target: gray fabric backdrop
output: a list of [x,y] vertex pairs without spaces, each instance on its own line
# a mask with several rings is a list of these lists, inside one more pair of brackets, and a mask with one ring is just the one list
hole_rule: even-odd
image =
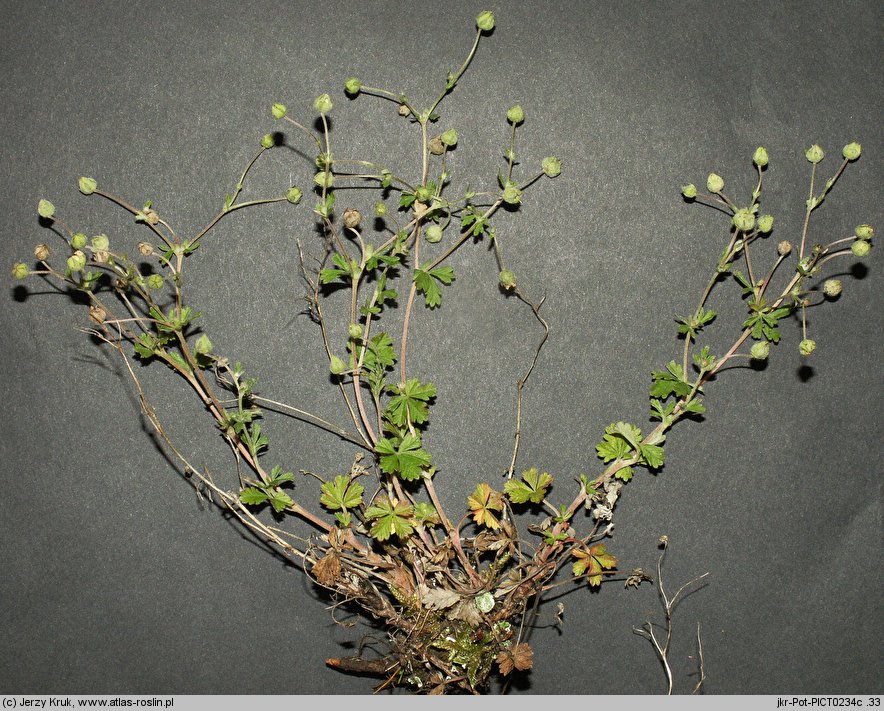
[[[881,3],[616,3],[495,2],[498,25],[456,93],[445,102],[443,124],[458,127],[462,141],[453,156],[456,185],[491,186],[507,136],[503,113],[518,101],[528,115],[519,140],[526,175],[550,152],[563,158],[563,175],[529,190],[519,214],[502,214],[496,223],[508,261],[529,294],[545,294],[552,335],[526,393],[522,464],[546,468],[565,489],[576,474],[598,471],[594,448],[605,425],[619,418],[645,424],[649,373],[679,353],[673,317],[692,308],[727,237],[726,217],[680,200],[679,186],[716,170],[736,197],[753,187],[752,151],[763,143],[771,153],[764,204],[778,220],[771,242],[799,234],[810,171],[802,150],[816,141],[830,152],[821,172],[830,174],[844,142],[862,140],[865,149],[815,218],[811,238],[823,241],[848,234],[859,222],[881,222]],[[131,386],[115,360],[75,329],[85,324],[83,310],[33,281],[19,288],[7,279],[1,317],[6,419],[0,441],[3,481],[0,533],[0,690],[35,693],[366,693],[369,681],[334,673],[322,664],[365,630],[338,626],[305,576],[269,554],[197,498],[143,428]],[[315,95],[332,92],[335,153],[401,164],[417,144],[386,102],[343,97],[341,83],[352,73],[377,86],[401,87],[425,103],[470,46],[477,6],[471,3],[219,2],[5,3],[0,40],[2,102],[0,264],[31,260],[33,245],[52,237],[36,222],[36,199],[47,196],[78,229],[132,245],[144,234],[112,205],[78,195],[75,179],[83,173],[138,205],[149,198],[183,232],[192,232],[213,215],[265,132],[278,128],[267,112],[275,100],[309,122]],[[678,691],[693,686],[695,624],[702,624],[709,693],[881,693],[881,266],[877,248],[862,268],[845,259],[842,298],[810,313],[810,334],[820,346],[807,365],[798,354],[799,325],[789,322],[766,370],[734,369],[709,386],[705,422],[679,424],[668,440],[666,468],[656,477],[641,471],[624,492],[611,548],[628,567],[653,567],[658,535],[671,536],[668,580],[674,584],[708,571],[709,584],[679,607],[674,655]],[[466,245],[451,261],[458,275],[440,310],[415,313],[412,369],[440,389],[428,437],[447,502],[459,506],[479,478],[494,482],[510,456],[515,375],[525,367],[539,332],[527,311],[498,293],[494,259],[484,245]],[[243,361],[266,395],[345,418],[327,381],[315,329],[303,315],[295,244],[318,250],[307,198],[300,207],[276,206],[228,217],[190,264],[188,286],[217,349]],[[534,636],[535,669],[521,687],[534,693],[657,693],[665,681],[649,647],[630,630],[658,610],[654,590],[612,584],[566,596],[563,630],[556,630],[550,603]],[[230,473],[223,446],[192,396],[167,373],[155,367],[141,370],[155,404],[184,451],[222,477]],[[295,469],[340,473],[352,454],[334,438],[277,417],[268,421],[275,459]],[[296,152],[279,148],[254,172],[254,196],[309,182],[310,163]],[[711,301],[722,313],[708,337],[714,350],[726,347],[744,315],[730,282]],[[357,192],[347,199],[366,209],[373,198]]]

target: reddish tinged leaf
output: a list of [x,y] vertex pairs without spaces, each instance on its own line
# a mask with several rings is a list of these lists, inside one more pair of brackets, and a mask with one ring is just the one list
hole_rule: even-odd
[[503,507],[503,497],[501,493],[492,489],[488,483],[479,483],[474,492],[468,497],[467,502],[474,519],[477,524],[485,526],[493,530],[500,528],[500,523],[492,511],[501,511]]
[[527,643],[518,643],[510,649],[506,649],[502,651],[497,655],[496,660],[502,674],[506,676],[510,674],[514,669],[518,671],[525,671],[531,669],[533,665],[533,651]]
[[617,561],[615,557],[607,552],[604,544],[598,543],[587,549],[576,549],[573,554],[577,561],[573,564],[572,569],[575,576],[580,576],[586,574],[589,585],[596,587],[600,585],[602,580],[603,570],[616,569]]

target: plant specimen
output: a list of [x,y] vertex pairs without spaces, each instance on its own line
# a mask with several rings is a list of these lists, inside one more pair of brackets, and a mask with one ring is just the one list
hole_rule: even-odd
[[[501,210],[518,210],[524,195],[537,181],[558,177],[563,165],[554,155],[531,167],[519,165],[517,137],[527,115],[518,104],[508,109],[504,160],[495,180],[464,181],[449,165],[461,136],[441,117],[442,104],[472,62],[483,34],[494,29],[493,14],[479,14],[475,40],[462,65],[449,75],[430,106],[416,105],[407,95],[347,79],[346,94],[373,96],[392,103],[402,125],[417,137],[416,169],[336,155],[329,123],[335,99],[325,93],[315,99],[318,128],[275,103],[271,115],[312,153],[311,190],[302,182],[268,198],[244,198],[252,166],[268,151],[278,150],[279,137],[268,133],[211,222],[192,235],[179,234],[151,202],[131,204],[88,176],[79,180],[80,193],[110,200],[130,213],[146,233],[136,247],[99,234],[90,238],[48,200],[40,201],[37,212],[65,242],[60,256],[55,245],[41,244],[35,248],[36,268],[17,262],[14,277],[41,276],[87,296],[91,333],[118,354],[134,384],[146,417],[189,476],[251,531],[303,565],[314,581],[339,599],[357,605],[385,627],[384,647],[329,661],[343,670],[377,674],[380,686],[405,686],[428,692],[483,690],[494,672],[505,677],[531,669],[533,652],[526,638],[543,593],[566,585],[595,587],[614,577],[635,585],[650,577],[644,571],[622,568],[608,539],[619,495],[638,469],[662,468],[667,431],[677,422],[704,414],[703,391],[721,370],[742,361],[764,362],[780,340],[781,322],[796,317],[802,325],[801,354],[809,357],[817,345],[806,330],[807,308],[840,295],[839,279],[819,280],[826,265],[837,257],[863,258],[869,250],[874,229],[864,224],[824,245],[810,242],[809,221],[850,162],[860,158],[860,145],[848,143],[832,176],[817,174],[825,155],[817,145],[806,150],[812,177],[803,231],[792,243],[782,240],[770,266],[760,256],[774,220],[761,209],[762,183],[769,156],[762,147],[753,154],[756,187],[743,199],[735,198],[718,175],[709,175],[704,193],[692,184],[683,188],[684,198],[710,204],[726,214],[728,237],[694,308],[678,319],[683,344],[673,359],[652,373],[649,428],[615,420],[595,447],[602,464],[596,474],[552,474],[520,460],[522,391],[530,381],[549,333],[540,299],[509,266],[492,218]],[[334,390],[345,404],[350,420],[345,426],[309,409],[282,404],[230,353],[217,353],[210,333],[200,330],[200,305],[189,302],[185,275],[188,264],[210,250],[213,227],[230,213],[268,203],[289,203],[302,220],[310,207],[322,238],[299,245],[308,316],[315,321]],[[523,304],[537,319],[536,350],[518,379],[512,453],[500,477],[481,476],[458,511],[442,505],[438,491],[451,464],[435,460],[427,431],[438,394],[429,364],[414,362],[412,320],[414,309],[442,309],[446,292],[457,287],[454,256],[476,243],[489,247],[498,265],[500,293]],[[230,474],[207,470],[177,445],[140,385],[148,367],[167,366],[185,381],[212,416],[234,459]],[[295,467],[275,460],[269,413],[276,408],[307,420],[345,441],[345,463],[337,472],[294,474]],[[747,307],[730,347],[716,354],[699,342],[716,319],[712,293],[735,288]],[[364,197],[348,189],[367,185],[378,191],[371,210],[350,206]],[[308,538],[286,526],[291,517],[307,520],[316,531]]]

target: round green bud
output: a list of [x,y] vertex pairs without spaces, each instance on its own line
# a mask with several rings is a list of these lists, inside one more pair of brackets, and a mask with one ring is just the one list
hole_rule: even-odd
[[91,195],[97,188],[97,182],[93,179],[89,177],[81,176],[78,181],[78,185],[80,192],[86,195]]
[[19,262],[13,265],[12,270],[12,274],[13,278],[18,279],[24,279],[29,275],[30,271],[27,265],[23,263]]
[[724,186],[724,182],[722,178],[718,175],[714,173],[710,173],[707,179],[707,189],[712,193],[717,193],[721,191]]
[[147,284],[151,289],[156,290],[162,289],[164,284],[164,280],[162,276],[158,274],[151,274],[147,280]]
[[285,105],[278,102],[273,104],[271,109],[271,113],[274,118],[278,120],[284,118],[286,114],[287,109]]
[[261,137],[261,146],[265,149],[269,149],[275,146],[275,140],[273,135],[268,133]]
[[383,217],[387,212],[387,208],[386,204],[382,201],[377,201],[374,206],[374,214],[378,217]]
[[813,353],[816,348],[816,344],[814,340],[810,339],[803,339],[799,344],[799,352],[804,356],[808,356]]
[[510,270],[504,270],[499,273],[499,283],[501,287],[507,290],[513,290],[516,286],[516,275]]
[[753,157],[753,161],[759,168],[763,168],[768,165],[769,159],[768,153],[764,147],[760,146],[755,150]]
[[823,292],[827,297],[834,298],[840,295],[842,291],[842,282],[837,279],[827,279],[823,285]]
[[742,232],[749,233],[753,228],[755,224],[755,217],[751,209],[747,208],[738,208],[732,218],[732,222],[735,227]]
[[77,272],[82,271],[85,267],[87,262],[86,255],[81,251],[77,249],[72,256],[67,259],[67,265],[71,272]]
[[432,192],[430,188],[426,186],[419,186],[415,192],[415,196],[418,201],[424,203],[429,203],[432,198]]
[[332,153],[323,152],[318,154],[314,162],[317,168],[324,169],[333,165],[334,159]]
[[34,255],[37,260],[41,261],[45,261],[50,255],[50,249],[48,245],[40,243],[36,246],[34,251]]
[[344,88],[346,93],[349,95],[356,95],[360,92],[361,88],[361,83],[359,79],[355,77],[349,77],[345,82]]
[[772,231],[774,220],[773,215],[765,214],[758,217],[757,222],[757,227],[759,232],[764,233],[769,233]]
[[864,240],[856,240],[851,246],[851,250],[855,256],[860,257],[860,258],[865,257],[870,252],[871,246],[869,242]]
[[430,224],[425,231],[425,239],[430,243],[437,243],[442,240],[443,230],[439,225],[435,224]]
[[683,185],[681,191],[683,196],[688,200],[692,200],[696,197],[697,193],[697,189],[696,185],[692,184]]
[[524,121],[524,111],[520,105],[516,105],[507,110],[507,120],[514,124],[518,124]]
[[287,190],[285,195],[288,202],[292,204],[298,204],[302,198],[303,194],[301,190],[297,187],[293,186]]
[[319,113],[324,114],[330,112],[334,106],[330,96],[326,93],[317,97],[314,102],[314,107]]
[[791,253],[792,247],[791,242],[784,240],[778,243],[777,250],[778,254],[783,257],[787,256]]
[[770,351],[770,344],[766,341],[761,341],[754,343],[750,350],[750,357],[754,360],[765,360],[768,358]]
[[103,234],[101,234],[93,237],[91,241],[91,246],[94,251],[105,251],[109,249],[109,240],[107,236]]
[[440,139],[443,144],[449,147],[452,147],[456,145],[458,141],[458,136],[457,131],[453,128],[449,128],[441,134]]
[[206,355],[210,354],[213,348],[212,342],[206,334],[201,334],[197,339],[194,344],[193,350],[196,355]]
[[494,28],[495,20],[493,13],[490,11],[483,11],[476,17],[476,26],[482,31],[490,31]]
[[514,182],[508,182],[503,190],[502,197],[503,201],[509,204],[518,204],[521,202],[522,192]]
[[88,241],[87,236],[83,233],[78,232],[71,237],[70,244],[73,249],[78,250],[83,249],[86,245]]
[[37,211],[39,216],[45,219],[51,219],[54,217],[55,209],[54,205],[49,201],[45,199],[41,199],[38,203]]
[[808,148],[805,152],[806,159],[813,164],[817,164],[823,160],[825,155],[823,149],[819,145],[815,144]]
[[541,168],[548,178],[554,178],[561,174],[561,160],[555,156],[547,156],[542,161]]
[[857,160],[861,154],[861,144],[854,142],[845,145],[842,152],[844,158],[849,161]]
[[343,360],[336,356],[332,355],[330,359],[329,368],[331,373],[336,375],[340,375],[346,371],[346,365]]
[[874,228],[870,225],[864,224],[856,227],[855,232],[856,236],[862,239],[871,239],[874,234]]
[[487,613],[491,611],[496,603],[493,595],[491,592],[485,592],[475,597],[475,604],[481,613]]
[[314,177],[314,183],[321,187],[329,188],[333,185],[334,181],[334,176],[331,172],[321,171],[316,173]]
[[359,339],[363,337],[363,328],[360,324],[356,323],[351,323],[348,327],[348,335],[350,339],[355,340]]

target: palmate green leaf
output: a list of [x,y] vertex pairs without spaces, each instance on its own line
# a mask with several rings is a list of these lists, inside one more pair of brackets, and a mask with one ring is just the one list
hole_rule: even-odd
[[346,257],[336,252],[332,257],[332,261],[339,268],[328,268],[320,270],[319,279],[322,284],[327,284],[338,278],[345,276],[352,276],[358,268],[358,265],[353,262],[348,261]]
[[553,477],[544,471],[541,475],[535,467],[523,472],[522,480],[508,480],[504,486],[504,491],[513,503],[520,504],[529,502],[537,504],[541,503],[546,495],[548,487],[553,483]]
[[674,361],[670,361],[666,371],[652,371],[652,377],[655,382],[651,387],[650,392],[651,397],[665,399],[671,395],[678,397],[682,397],[689,394],[693,387],[686,381],[686,377],[682,366],[678,364]]
[[422,424],[428,420],[428,401],[436,395],[436,389],[432,383],[422,384],[415,377],[406,381],[405,386],[395,386],[391,387],[392,392],[396,393],[390,400],[384,413],[385,418],[394,424],[404,428],[409,421],[415,424]]
[[642,463],[651,469],[657,469],[663,466],[664,460],[664,450],[662,446],[647,444],[649,445],[642,445],[639,450]]
[[448,285],[454,280],[454,272],[452,268],[447,266],[443,267],[438,267],[427,270],[428,264],[426,264],[421,268],[416,269],[413,279],[418,292],[422,293],[425,298],[425,303],[428,308],[436,308],[441,302],[441,291],[437,282]]
[[598,454],[605,463],[619,459],[627,459],[631,457],[633,451],[638,449],[641,441],[641,430],[630,423],[618,422],[612,424],[607,427],[601,443],[596,446]]
[[248,505],[258,505],[264,503],[269,497],[266,492],[256,487],[249,487],[242,489],[239,495],[240,501]]
[[601,583],[603,570],[615,569],[617,565],[617,559],[607,552],[604,544],[598,543],[587,549],[577,549],[572,553],[577,560],[573,565],[572,569],[575,576],[580,576],[586,574],[589,585],[597,588]]
[[274,491],[269,497],[269,501],[276,512],[280,513],[295,502],[285,493],[280,491]]
[[400,538],[406,537],[412,533],[413,529],[412,519],[413,510],[410,505],[392,502],[388,499],[382,498],[366,510],[365,515],[367,520],[374,522],[370,530],[370,535],[380,541],[386,541],[394,534]]
[[319,501],[332,511],[340,509],[344,510],[357,508],[362,502],[363,486],[357,482],[353,481],[347,475],[337,475],[333,481],[326,482],[321,486],[322,494]]
[[429,466],[432,456],[421,447],[421,438],[416,435],[406,434],[401,440],[397,438],[393,440],[382,438],[377,442],[375,450],[380,456],[380,467],[385,473],[394,474],[405,480],[414,480],[420,478],[423,468]]

